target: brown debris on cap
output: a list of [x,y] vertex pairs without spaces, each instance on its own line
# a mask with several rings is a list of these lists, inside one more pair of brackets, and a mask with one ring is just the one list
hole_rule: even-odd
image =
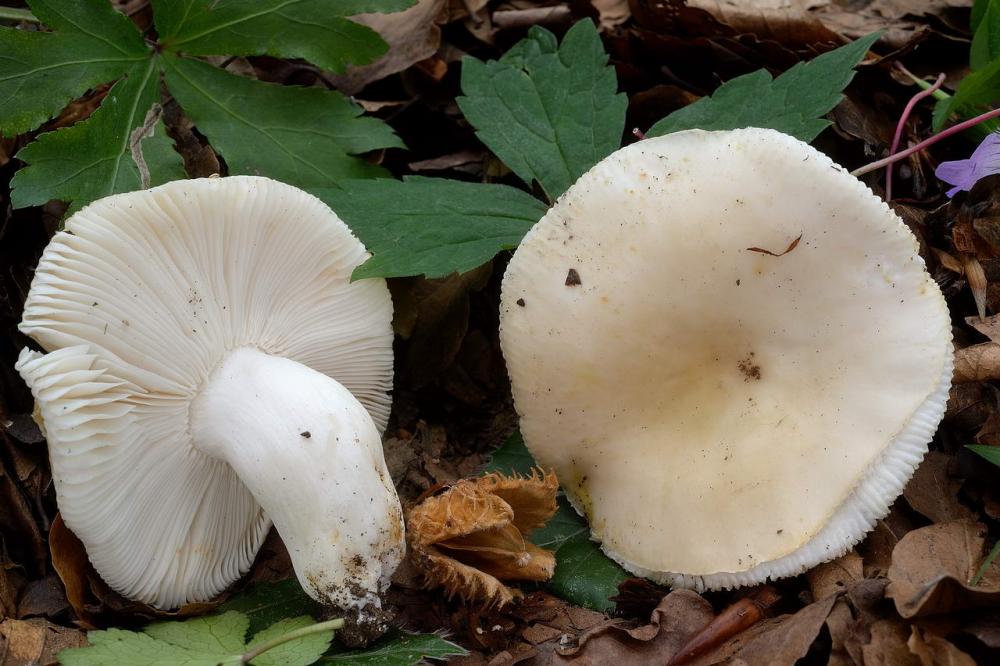
[[439,495],[428,497],[408,512],[407,535],[411,560],[423,576],[428,588],[443,587],[449,595],[500,607],[524,595],[519,590],[508,587],[502,581],[546,581],[552,577],[555,567],[554,553],[539,547],[527,540],[528,534],[548,521],[555,513],[558,482],[554,473],[538,473],[525,477],[492,473],[478,478],[460,480]]

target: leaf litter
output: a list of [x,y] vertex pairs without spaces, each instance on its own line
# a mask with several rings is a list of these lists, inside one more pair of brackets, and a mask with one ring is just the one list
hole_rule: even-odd
[[[564,186],[638,126],[646,129],[682,108],[680,119],[710,107],[720,84],[751,74],[765,84],[843,43],[882,30],[879,40],[835,76],[853,79],[843,92],[826,90],[800,124],[834,160],[854,168],[887,154],[897,116],[916,88],[891,67],[897,61],[930,80],[945,70],[949,92],[969,63],[969,1],[876,0],[859,7],[838,2],[615,1],[569,2],[422,0],[401,14],[369,14],[361,20],[388,43],[385,51],[364,31],[363,66],[347,66],[350,54],[294,52],[273,42],[265,52],[230,34],[227,67],[207,70],[194,60],[164,65],[177,97],[162,99],[166,133],[157,128],[141,143],[151,182],[185,164],[190,174],[262,172],[312,185],[351,222],[362,226],[380,192],[373,179],[342,188],[346,178],[395,177],[385,225],[357,231],[376,256],[362,275],[387,275],[400,307],[396,406],[385,447],[394,480],[408,503],[437,484],[452,484],[498,466],[532,464],[514,446],[489,459],[515,427],[496,334],[496,303],[505,255]],[[852,553],[774,586],[781,599],[736,635],[718,638],[689,663],[970,664],[1000,659],[1000,578],[996,563],[979,572],[1000,531],[999,470],[964,445],[1000,448],[1000,403],[994,382],[1000,378],[1000,260],[994,187],[973,188],[949,201],[932,171],[939,162],[969,160],[976,143],[954,139],[898,165],[893,204],[921,239],[923,253],[956,318],[956,381],[946,418],[931,452],[893,509]],[[522,584],[523,600],[490,609],[423,590],[417,571],[399,571],[391,595],[402,626],[424,635],[396,634],[369,655],[330,652],[324,662],[414,663],[424,655],[468,663],[666,663],[728,608],[739,608],[755,591],[707,593],[665,590],[630,578],[587,539],[586,525],[560,497],[555,517],[531,539],[556,553],[555,577],[547,583]],[[0,381],[0,663],[52,663],[60,650],[85,644],[84,629],[139,625],[171,619],[116,597],[90,569],[78,543],[59,521],[42,443],[18,439],[14,423],[30,422],[31,403],[9,368],[22,341],[14,329],[34,261],[65,206],[8,209],[0,226],[0,351],[4,359]],[[561,150],[581,139],[577,127],[547,126],[547,140],[522,157],[489,136],[508,123],[486,104],[467,115],[457,98],[498,90],[534,91],[543,109],[558,101],[558,87],[463,77],[467,57],[506,76],[559,71],[553,58],[565,48],[588,61],[587,79],[607,114],[579,152]],[[42,126],[26,170],[19,202],[92,198],[103,177],[53,190],[44,165],[68,145],[87,153],[95,132],[116,133],[126,120],[104,109],[120,67],[103,81],[66,77],[41,105],[19,110],[11,132]],[[297,587],[280,545],[262,550],[251,574],[214,613],[245,612],[254,635],[283,618],[317,613]],[[256,151],[262,128],[287,131],[306,121],[318,133],[332,128],[320,114],[288,122],[288,113],[333,108],[337,132],[364,122],[326,145],[328,154],[317,172],[275,147]],[[445,197],[452,201],[452,230],[475,224],[480,231],[458,243],[429,223],[441,210],[432,204]],[[905,129],[903,146],[931,133],[931,102],[919,104]],[[981,103],[989,71],[972,79],[958,103]],[[238,103],[220,107],[191,84],[210,84]],[[251,127],[239,134],[220,117],[245,110]],[[289,135],[275,143],[303,155],[314,147]],[[277,102],[253,109],[239,97],[271,93]],[[142,175],[126,154],[122,183],[138,183]],[[4,136],[7,159],[31,139]],[[465,656],[432,633],[443,630],[470,652]],[[154,23],[148,6],[134,16],[143,30]],[[3,165],[7,180],[23,165],[15,160]],[[583,23],[565,44],[571,26],[590,17],[598,29]],[[122,37],[137,56],[145,47],[131,37]],[[540,16],[547,34],[522,22]],[[878,192],[884,182],[875,173],[865,179]],[[398,243],[399,238],[421,239],[423,247]],[[470,274],[500,253],[493,268]],[[134,28],[110,16],[124,35]],[[144,108],[126,134],[148,117]],[[436,178],[411,177],[428,168]]]

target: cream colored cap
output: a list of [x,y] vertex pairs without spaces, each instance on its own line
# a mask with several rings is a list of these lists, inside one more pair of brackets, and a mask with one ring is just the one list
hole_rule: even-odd
[[942,294],[925,269],[914,236],[887,205],[825,155],[792,137],[770,130],[746,129],[726,132],[687,131],[638,142],[609,156],[580,178],[525,237],[505,272],[501,307],[501,338],[525,441],[541,466],[554,468],[572,504],[586,516],[604,551],[632,572],[675,585],[702,590],[743,585],[795,574],[847,551],[885,514],[922,458],[944,412],[952,370],[951,324]]

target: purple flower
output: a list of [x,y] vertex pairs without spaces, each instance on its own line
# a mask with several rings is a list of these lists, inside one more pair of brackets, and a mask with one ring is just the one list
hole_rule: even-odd
[[986,176],[1000,173],[1000,134],[990,133],[975,150],[969,159],[944,162],[937,167],[935,174],[942,181],[955,186],[946,192],[948,197],[952,197],[960,191],[969,191],[977,181]]

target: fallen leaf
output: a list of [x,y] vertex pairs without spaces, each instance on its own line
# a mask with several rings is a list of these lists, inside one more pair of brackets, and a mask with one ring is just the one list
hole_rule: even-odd
[[50,575],[43,578],[32,581],[26,585],[19,600],[17,614],[18,619],[25,619],[33,617],[39,617],[54,618],[69,609],[69,605],[58,577],[54,575]]
[[48,666],[57,663],[57,656],[62,649],[82,647],[88,644],[83,631],[59,626],[40,618],[27,620],[6,620],[0,623],[0,663],[4,666]]
[[953,644],[940,636],[921,632],[919,628],[911,625],[911,634],[907,644],[910,652],[918,658],[921,666],[976,666],[976,662],[971,656],[960,650]]
[[892,553],[899,541],[904,535],[919,526],[914,517],[905,508],[903,499],[898,499],[891,508],[888,515],[877,522],[875,527],[858,547],[858,552],[862,555],[864,564],[864,576],[868,578],[875,578],[886,575],[891,565]]
[[766,617],[770,615],[769,611],[781,598],[776,589],[769,585],[762,585],[751,594],[740,599],[727,607],[714,619],[686,642],[668,663],[668,666],[679,666],[690,662],[704,654],[709,653],[736,635],[740,634]]
[[528,541],[526,536],[547,522],[555,514],[558,483],[554,474],[533,473],[529,476],[507,476],[497,473],[459,481],[438,495],[429,497],[410,510],[407,517],[407,534],[411,561],[423,575],[429,588],[443,587],[446,593],[500,608],[523,595],[519,590],[509,588],[500,581],[547,581],[555,572],[555,554]]
[[652,613],[648,624],[630,629],[620,620],[609,620],[589,629],[579,636],[576,645],[566,648],[558,648],[549,658],[549,663],[566,663],[578,661],[591,664],[613,664],[617,666],[640,665],[669,660],[688,640],[715,618],[711,605],[695,592],[687,590],[676,590],[665,596]]
[[808,572],[807,577],[813,599],[823,599],[831,595],[843,592],[851,585],[864,577],[862,557],[856,552],[852,550],[839,558],[819,565]]
[[950,10],[971,7],[971,0],[874,0],[862,3],[848,3],[825,0],[812,3],[810,14],[831,30],[851,39],[879,30],[885,32],[881,41],[892,48],[902,48],[917,36],[919,32],[929,26],[933,18]]
[[692,662],[691,666],[713,666],[717,664],[767,664],[771,666],[792,666],[807,653],[819,634],[836,601],[835,595],[808,605],[793,615],[786,615],[761,621],[721,646],[716,650]]
[[954,457],[937,451],[930,451],[925,457],[904,490],[904,497],[911,507],[934,522],[939,523],[974,518],[974,513],[959,501],[958,496],[963,480],[948,475],[948,468]]
[[985,336],[993,343],[1000,343],[1000,315],[991,315],[982,319],[977,316],[971,316],[965,318],[966,323]]
[[955,350],[955,368],[953,378],[954,383],[989,381],[1000,378],[1000,344],[993,342],[987,342]]
[[56,514],[49,532],[49,546],[53,568],[64,586],[66,599],[78,618],[90,624],[92,623],[92,611],[93,601],[88,596],[90,585],[88,579],[88,561],[85,549],[81,541],[65,525],[60,514]]
[[688,0],[686,4],[690,7],[704,10],[737,33],[751,33],[760,38],[769,39],[785,44],[842,43],[842,37],[825,25],[809,11],[818,5],[828,4],[825,0]]
[[968,584],[982,563],[986,553],[985,540],[986,528],[982,524],[966,520],[933,525],[915,530],[904,536],[894,550],[888,575],[890,583],[885,594],[894,601],[897,610],[902,617],[909,618],[1000,604],[1000,562],[995,561],[987,570],[978,586],[972,588]]
[[331,80],[337,88],[349,95],[355,95],[369,84],[406,69],[412,65],[435,55],[441,41],[441,25],[448,17],[448,2],[444,0],[419,0],[415,5],[404,11],[388,14],[380,13],[362,14],[351,18],[355,21],[374,29],[389,46],[388,52],[371,64],[358,67],[349,67],[344,74],[331,76]]
[[897,620],[878,620],[870,627],[870,641],[862,647],[862,652],[865,666],[921,666],[921,661],[911,653],[907,645],[909,634],[904,624]]

